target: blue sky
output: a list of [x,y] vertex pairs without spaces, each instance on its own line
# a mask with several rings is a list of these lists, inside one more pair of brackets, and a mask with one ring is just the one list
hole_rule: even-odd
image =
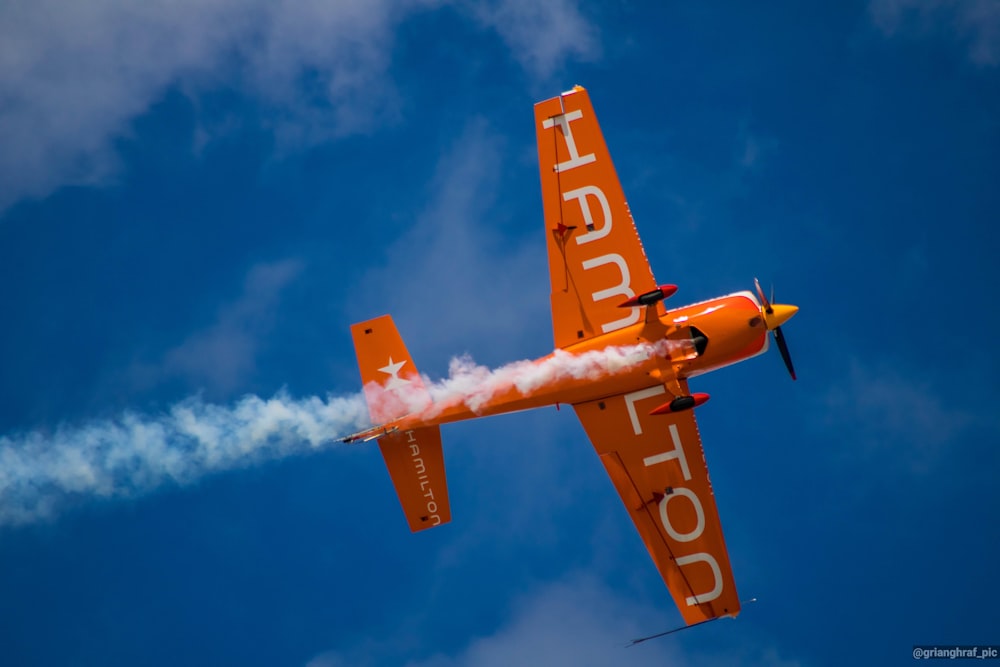
[[[908,663],[914,643],[1000,643],[996,618],[1000,371],[993,341],[1000,169],[1000,10],[991,0],[879,0],[837,3],[643,3],[362,1],[42,2],[0,6],[0,656],[10,665],[398,665],[445,667],[521,664],[819,665]],[[691,386],[714,397],[697,413],[736,579],[743,598],[758,597],[740,616],[625,650],[626,640],[679,625],[681,619],[572,411],[543,410],[444,427],[453,523],[410,535],[376,448],[330,443],[357,416],[359,383],[348,326],[391,312],[422,372],[440,379],[456,354],[493,366],[550,352],[552,338],[531,105],[577,83],[588,87],[657,280],[681,285],[675,300],[689,302],[751,287],[755,275],[802,311],[784,328],[800,379],[789,381],[776,352],[698,379]],[[190,423],[211,431],[192,449]]]

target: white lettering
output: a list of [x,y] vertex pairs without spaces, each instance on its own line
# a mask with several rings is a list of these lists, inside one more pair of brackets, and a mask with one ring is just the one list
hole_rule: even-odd
[[420,456],[420,447],[413,429],[405,432],[409,446],[414,467],[423,497],[427,499],[426,508],[429,515],[421,519],[425,521],[433,520],[432,526],[436,526],[441,524],[441,518],[437,513],[438,509],[438,505],[435,500],[435,496],[426,472],[426,466],[423,460]]
[[[689,542],[701,536],[705,526],[705,518],[703,509],[699,499],[691,490],[681,487],[675,487],[670,494],[664,495],[659,504],[660,515],[662,523],[670,537],[679,542]],[[669,518],[668,505],[671,499],[680,496],[688,498],[694,506],[697,518],[696,526],[692,531],[682,534],[675,530]]]
[[554,116],[543,121],[543,129],[551,129],[558,123],[570,156],[568,161],[555,164],[554,171],[563,172],[595,161],[597,157],[592,153],[580,157],[570,126],[570,122],[582,118],[582,110],[575,110],[568,113]]
[[702,594],[698,594],[686,598],[687,605],[691,606],[706,603],[718,598],[721,594],[723,587],[721,570],[715,558],[709,554],[703,552],[677,558],[675,561],[679,568],[697,562],[704,562],[708,564],[712,570],[715,582],[713,589],[706,593]]
[[[616,253],[611,253],[583,261],[582,266],[586,270],[609,264],[613,264],[618,267],[622,277],[621,282],[616,286],[597,291],[592,294],[592,299],[596,302],[617,296],[622,296],[626,298],[636,296],[629,286],[630,278],[628,267],[624,259]],[[633,307],[630,314],[618,320],[611,322],[602,325],[602,332],[606,333],[633,324],[639,320],[641,315],[640,308]]]
[[[603,238],[609,234],[612,228],[612,216],[609,203],[602,190],[595,186],[587,185],[567,192],[563,194],[564,201],[568,202],[572,199],[577,200],[581,208],[585,224],[588,232],[577,237],[576,241],[580,245]],[[601,207],[602,213],[602,224],[600,228],[595,228],[593,216],[588,200],[588,195],[596,198]]]
[[690,480],[691,476],[677,428],[675,424],[669,424],[669,430],[674,446],[673,450],[644,458],[643,462],[645,466],[649,467],[653,465],[666,462],[674,459],[678,459],[685,480]]
[[[674,487],[667,492],[659,502],[659,512],[662,525],[670,538],[681,543],[694,541],[702,536],[706,523],[704,510],[699,498],[692,490],[682,487]],[[723,588],[722,573],[717,561],[711,554],[702,552],[680,557],[675,562],[679,568],[697,562],[703,562],[709,565],[713,573],[715,584],[709,592],[686,597],[686,604],[691,606],[712,601],[720,596]],[[646,467],[677,460],[685,480],[691,480],[691,474],[676,424],[670,424],[668,428],[674,449],[643,458],[643,462]],[[672,524],[668,510],[671,500],[677,496],[685,496],[695,508],[696,524],[692,530],[686,533],[679,533]],[[664,386],[658,386],[624,395],[627,408],[635,434],[640,435],[642,430],[634,404],[638,401],[665,393]]]
[[[641,435],[643,432],[635,407],[635,403],[641,400],[662,394],[666,391],[663,385],[656,386],[624,395],[627,409],[635,435]],[[646,466],[650,466],[649,459],[646,459]]]

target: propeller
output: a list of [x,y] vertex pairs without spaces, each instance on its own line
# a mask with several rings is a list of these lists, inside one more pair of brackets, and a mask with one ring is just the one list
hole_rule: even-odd
[[771,291],[771,300],[767,298],[758,280],[754,278],[756,290],[762,304],[762,313],[766,328],[771,332],[777,345],[783,361],[792,379],[796,381],[796,376],[785,338],[781,329],[781,325],[793,316],[798,310],[797,306],[778,304],[772,304],[774,298],[773,285]]

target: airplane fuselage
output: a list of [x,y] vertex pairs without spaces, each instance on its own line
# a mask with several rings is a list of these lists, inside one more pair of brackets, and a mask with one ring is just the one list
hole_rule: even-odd
[[[475,391],[434,404],[427,409],[398,420],[395,425],[402,430],[559,404],[575,404],[631,392],[668,382],[673,378],[683,379],[718,369],[761,354],[768,346],[767,330],[762,320],[760,306],[751,292],[741,292],[669,310],[649,322],[643,321],[587,340],[533,361],[538,366],[557,363],[556,355],[580,357],[610,348],[634,349],[638,345],[648,345],[647,358],[620,369],[595,369],[580,377],[567,377],[567,373],[554,373],[554,378],[532,385],[529,392],[518,379],[491,388],[488,395],[477,395]],[[696,346],[693,338],[704,336],[702,344]],[[658,348],[656,342],[675,342]]]

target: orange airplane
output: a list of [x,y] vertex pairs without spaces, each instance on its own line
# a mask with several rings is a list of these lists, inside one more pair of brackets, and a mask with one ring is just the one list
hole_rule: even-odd
[[757,295],[744,291],[667,311],[663,303],[678,287],[656,284],[585,88],[578,87],[535,105],[535,120],[548,253],[555,352],[541,359],[505,367],[479,385],[469,382],[433,400],[389,315],[352,325],[352,334],[373,427],[343,440],[347,442],[377,440],[411,530],[419,531],[451,521],[439,425],[445,423],[551,405],[568,404],[574,408],[687,625],[738,614],[740,606],[693,409],[708,400],[708,394],[689,392],[688,378],[764,353],[771,331],[790,375],[795,375],[780,326],[798,311],[795,306],[771,304],[755,279]]

